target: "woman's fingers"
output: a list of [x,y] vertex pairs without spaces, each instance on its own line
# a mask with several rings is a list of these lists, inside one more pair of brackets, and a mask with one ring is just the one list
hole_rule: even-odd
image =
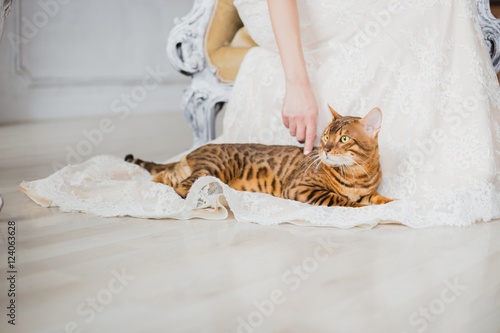
[[288,126],[290,134],[290,135],[295,137],[297,133],[297,124],[296,119],[291,119],[289,122],[289,126]]
[[286,92],[283,100],[282,117],[284,126],[289,130],[290,135],[296,138],[298,142],[305,143],[305,153],[312,151],[316,134],[316,123],[318,111],[316,101],[309,82],[304,83],[306,84],[299,84],[287,83]]
[[296,138],[299,143],[303,143],[305,142],[306,132],[306,124],[303,122],[305,121],[302,121],[298,123],[296,127],[297,128],[296,133]]
[[304,154],[307,154],[311,152],[314,146],[314,142],[316,135],[316,117],[314,115],[307,117],[283,117],[286,118],[288,126],[289,131],[291,136],[296,137],[297,141],[305,144],[304,149]]
[[314,146],[314,142],[316,135],[316,120],[314,116],[310,118],[306,118],[306,120],[299,122],[296,127],[297,128],[296,133],[296,139],[301,143],[305,143],[304,150],[304,154],[308,155],[307,154],[311,152]]
[[308,125],[306,128],[305,139],[304,154],[306,155],[310,153],[313,149],[314,147],[314,143],[316,135],[316,118],[314,118]]
[[286,112],[282,112],[282,119],[284,124],[286,128],[289,128],[289,117],[284,113]]

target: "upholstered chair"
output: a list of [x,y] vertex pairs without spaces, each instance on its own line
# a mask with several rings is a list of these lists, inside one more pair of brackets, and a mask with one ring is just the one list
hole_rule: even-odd
[[228,100],[232,86],[242,60],[251,47],[256,45],[248,34],[239,17],[232,0],[195,0],[191,12],[184,17],[176,20],[175,25],[169,36],[167,44],[167,55],[174,68],[183,74],[193,77],[190,86],[185,90],[182,101],[182,109],[193,130],[194,139],[193,147],[200,146],[215,137],[215,119],[217,114]]

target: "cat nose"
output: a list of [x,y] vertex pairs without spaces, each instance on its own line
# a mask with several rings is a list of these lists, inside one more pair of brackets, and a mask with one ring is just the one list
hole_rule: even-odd
[[324,147],[323,150],[325,153],[329,153],[331,150],[331,148],[329,147]]

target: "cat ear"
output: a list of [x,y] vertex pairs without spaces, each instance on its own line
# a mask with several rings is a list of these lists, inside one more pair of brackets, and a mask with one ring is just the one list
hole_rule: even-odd
[[370,137],[375,138],[379,132],[381,127],[382,119],[382,113],[380,109],[376,107],[376,108],[372,109],[365,117],[360,120],[359,121],[359,122],[363,127],[365,131]]
[[342,116],[337,113],[328,103],[327,105],[334,119],[336,120],[342,117]]

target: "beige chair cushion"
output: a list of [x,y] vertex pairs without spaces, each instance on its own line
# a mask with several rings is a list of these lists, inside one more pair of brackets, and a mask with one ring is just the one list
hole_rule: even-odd
[[250,48],[256,45],[244,27],[233,4],[233,0],[217,0],[216,7],[214,13],[208,27],[205,42],[206,53],[208,61],[212,66],[216,68],[216,76],[223,82],[228,83],[232,83],[236,77],[239,68],[244,57]]

